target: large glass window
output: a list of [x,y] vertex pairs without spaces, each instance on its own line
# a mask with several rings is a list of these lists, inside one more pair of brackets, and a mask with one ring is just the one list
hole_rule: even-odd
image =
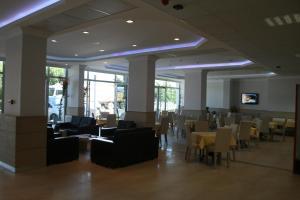
[[66,111],[67,85],[67,69],[58,67],[54,67],[50,66],[52,67],[46,67],[46,74],[47,78],[46,85],[48,89],[47,88],[48,103],[47,101],[48,111],[48,120],[53,122],[54,123],[58,122],[59,121],[64,121],[65,111]]
[[126,110],[127,88],[127,79],[126,75],[118,74],[105,73],[99,72],[85,71],[85,81],[84,85],[85,89],[85,112],[86,116],[92,116],[98,118],[105,118],[107,114],[116,114],[118,118],[123,119]]
[[4,103],[3,105],[4,99],[4,61],[0,61],[0,113],[4,112],[3,111]]
[[181,103],[181,91],[180,84],[179,82],[163,80],[155,80],[155,91],[154,108],[158,115],[162,111],[174,111],[178,109],[180,109]]

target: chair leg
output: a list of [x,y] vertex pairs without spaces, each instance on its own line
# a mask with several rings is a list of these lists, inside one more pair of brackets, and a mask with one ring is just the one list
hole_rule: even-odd
[[166,145],[168,145],[167,134],[165,132],[164,136],[165,134],[165,141]]
[[187,162],[188,158],[188,155],[189,147],[187,145],[185,155],[185,159]]
[[215,152],[213,154],[214,166],[216,169],[217,159],[217,153]]
[[236,161],[235,152],[235,147],[232,148],[233,161]]
[[230,154],[231,153],[227,152],[227,168],[229,168]]

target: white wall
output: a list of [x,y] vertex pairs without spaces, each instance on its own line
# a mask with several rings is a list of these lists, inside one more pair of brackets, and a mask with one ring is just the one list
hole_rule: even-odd
[[[300,77],[274,77],[272,78],[245,79],[242,79],[234,83],[238,84],[237,89],[234,96],[235,100],[235,106],[236,106],[242,109],[247,109],[262,110],[282,112],[295,112],[295,98],[296,84],[300,84]],[[252,92],[259,93],[259,105],[242,105],[240,102],[240,97],[239,95],[244,92]]]
[[[211,79],[207,81],[207,106],[214,108],[223,108],[227,109],[231,107],[231,105],[241,109],[272,111],[281,112],[295,112],[295,96],[296,84],[300,84],[300,77],[274,77],[270,78],[255,78],[239,79],[235,79],[230,82],[226,82],[229,80]],[[241,104],[241,93],[259,93],[259,105],[245,105]],[[230,89],[227,88],[230,84]]]
[[208,107],[217,108],[223,108],[224,103],[223,100],[224,93],[224,89],[223,84],[224,86],[224,81],[222,80],[208,80],[207,83],[207,105]]

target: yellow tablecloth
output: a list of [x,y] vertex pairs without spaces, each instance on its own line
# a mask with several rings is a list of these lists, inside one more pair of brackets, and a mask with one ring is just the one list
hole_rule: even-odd
[[251,127],[250,137],[251,136],[252,137],[259,138],[259,131],[258,133],[257,128],[253,127]]
[[[213,145],[215,143],[216,137],[216,132],[192,132],[192,137],[196,137],[196,144],[200,149],[204,149],[206,146]],[[236,146],[236,141],[232,134],[232,136],[230,140],[230,146]]]

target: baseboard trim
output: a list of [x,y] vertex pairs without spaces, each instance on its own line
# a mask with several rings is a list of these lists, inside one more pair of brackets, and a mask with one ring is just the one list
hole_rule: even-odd
[[0,167],[9,171],[13,173],[16,173],[16,171],[15,167],[12,166],[8,164],[1,161],[0,162]]

